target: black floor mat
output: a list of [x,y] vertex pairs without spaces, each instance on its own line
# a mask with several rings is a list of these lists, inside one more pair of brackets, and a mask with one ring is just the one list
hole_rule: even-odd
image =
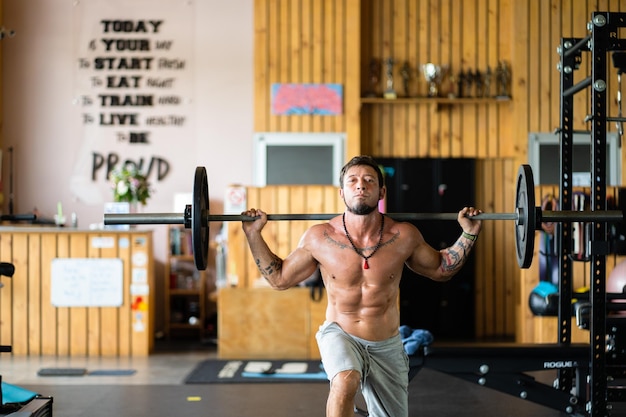
[[185,384],[233,383],[302,382],[328,382],[327,377],[319,360],[262,360],[210,360],[202,361],[185,379]]
[[40,376],[83,376],[87,374],[87,369],[83,368],[43,368],[38,371],[37,375]]

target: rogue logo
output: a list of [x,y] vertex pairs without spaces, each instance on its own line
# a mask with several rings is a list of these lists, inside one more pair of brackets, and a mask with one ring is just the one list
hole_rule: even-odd
[[545,370],[546,369],[552,369],[569,368],[576,367],[578,362],[574,361],[551,361],[549,362],[544,362],[543,366]]

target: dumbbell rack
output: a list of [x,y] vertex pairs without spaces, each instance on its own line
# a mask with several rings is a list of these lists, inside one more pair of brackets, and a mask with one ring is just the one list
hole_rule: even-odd
[[[589,33],[585,38],[562,38],[558,51],[561,57],[559,64],[561,98],[560,105],[560,188],[561,208],[571,207],[573,169],[572,164],[574,128],[573,115],[575,94],[591,87],[591,113],[586,119],[591,125],[591,211],[606,211],[606,145],[607,123],[613,121],[621,122],[621,118],[607,117],[607,64],[609,51],[626,51],[626,43],[617,37],[619,27],[626,27],[626,13],[594,12],[587,26]],[[592,223],[590,238],[590,275],[591,279],[590,298],[591,309],[590,332],[590,351],[589,400],[585,408],[592,417],[610,415],[610,403],[626,402],[626,388],[621,386],[609,386],[608,379],[618,376],[624,378],[623,363],[615,375],[616,367],[607,368],[607,308],[606,285],[606,257],[610,252],[607,236],[607,222]],[[560,272],[559,289],[559,344],[569,346],[571,342],[572,295],[573,291],[572,262],[568,255],[572,253],[572,222],[566,222],[560,227],[559,268]],[[580,68],[584,51],[590,54],[591,75],[574,85],[574,72]],[[571,373],[566,370],[559,373],[559,386],[563,391],[571,390]],[[612,326],[610,337],[615,337]]]

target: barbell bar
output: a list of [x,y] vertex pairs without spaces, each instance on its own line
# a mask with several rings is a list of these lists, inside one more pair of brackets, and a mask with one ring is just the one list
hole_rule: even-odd
[[[540,207],[535,206],[533,173],[529,165],[521,165],[517,175],[515,213],[482,213],[472,218],[483,220],[507,220],[515,222],[516,249],[518,264],[522,269],[530,267],[534,250],[534,233],[542,222],[560,223],[569,222],[622,222],[625,214],[619,210],[593,211],[542,211]],[[254,221],[256,217],[231,214],[210,214],[207,173],[205,167],[197,167],[195,172],[192,204],[186,206],[183,214],[171,213],[140,213],[136,214],[108,213],[104,214],[104,225],[123,225],[178,224],[192,229],[192,242],[195,266],[200,270],[205,270],[207,266],[209,239],[209,222]],[[436,220],[457,220],[458,213],[386,213],[387,216],[397,221]],[[268,214],[268,221],[329,220],[339,214]]]
[[[115,213],[105,215],[107,225],[123,225],[132,224],[139,225],[174,224],[184,225],[186,221],[184,214],[166,213],[158,213],[136,214]],[[574,211],[570,212],[550,211],[542,212],[541,216],[542,222],[560,223],[565,222],[621,222],[623,212],[615,210],[610,211],[596,212],[602,214],[594,214],[594,212]],[[439,220],[448,221],[457,219],[459,213],[385,213],[388,217],[398,221],[427,220]],[[267,214],[268,220],[277,221],[306,221],[329,220],[340,214],[316,213],[301,213],[299,214]],[[207,222],[215,222],[254,221],[260,217],[231,214],[206,214]],[[520,217],[519,213],[482,213],[472,217],[473,219],[486,220],[508,220],[519,221]]]

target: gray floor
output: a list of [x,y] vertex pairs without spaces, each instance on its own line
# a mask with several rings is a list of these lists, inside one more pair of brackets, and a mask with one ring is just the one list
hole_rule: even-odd
[[[199,361],[216,356],[215,348],[169,352],[158,352],[146,358],[94,358],[16,357],[4,353],[0,358],[0,372],[4,381],[53,398],[54,417],[103,417],[117,416],[132,417],[159,416],[264,417],[323,416],[328,387],[326,383],[288,384],[230,384],[184,385],[184,378]],[[424,417],[500,416],[505,417],[558,417],[566,414],[428,369],[422,369],[410,384],[410,415]],[[37,375],[38,370],[47,367],[85,368],[89,370],[134,369],[136,374],[129,376],[42,377]]]

